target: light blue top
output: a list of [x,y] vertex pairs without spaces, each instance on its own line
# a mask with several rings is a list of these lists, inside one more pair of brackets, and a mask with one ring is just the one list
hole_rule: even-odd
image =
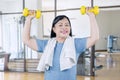
[[[65,70],[61,71],[60,70],[60,56],[62,48],[64,43],[57,43],[54,50],[53,63],[53,67],[50,67],[50,69],[46,71],[45,72],[44,80],[76,80],[76,66],[75,66],[70,69]],[[79,56],[84,50],[85,52],[86,46],[86,38],[75,38],[74,43],[75,41],[76,55],[76,56],[77,61]],[[45,48],[45,47],[47,44],[48,40],[40,40],[38,39],[36,40],[38,48],[38,52],[43,52]]]

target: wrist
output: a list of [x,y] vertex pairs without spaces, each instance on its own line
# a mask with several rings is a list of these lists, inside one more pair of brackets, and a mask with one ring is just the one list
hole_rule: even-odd
[[95,14],[91,12],[92,13],[87,14],[90,16],[95,16]]
[[94,13],[91,13],[87,16],[91,17],[95,17]]
[[32,19],[28,17],[27,16],[25,21],[27,22],[31,22]]
[[34,17],[28,16],[26,18],[27,21],[31,21],[33,18]]

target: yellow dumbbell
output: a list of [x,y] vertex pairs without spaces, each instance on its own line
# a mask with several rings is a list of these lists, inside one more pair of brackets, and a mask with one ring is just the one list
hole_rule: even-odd
[[[24,8],[23,12],[23,16],[25,16],[25,17],[29,15],[31,15],[33,14],[30,14],[28,8]],[[35,18],[36,17],[38,20],[41,16],[41,11],[40,10],[36,10]]]
[[[89,10],[89,11],[94,13],[95,15],[99,14],[99,7],[98,6],[94,6],[94,7]],[[82,6],[80,10],[80,11],[83,16],[86,12],[86,7],[84,6]]]

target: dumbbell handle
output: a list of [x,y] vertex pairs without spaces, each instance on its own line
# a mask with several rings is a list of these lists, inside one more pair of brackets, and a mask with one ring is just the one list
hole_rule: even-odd
[[94,9],[92,8],[88,10],[90,12],[94,12]]

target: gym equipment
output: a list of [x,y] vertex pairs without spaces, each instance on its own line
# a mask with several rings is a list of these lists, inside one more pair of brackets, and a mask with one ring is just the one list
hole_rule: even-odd
[[[107,40],[107,49],[108,53],[119,52],[120,52],[120,49],[116,49],[115,46],[119,47],[117,45],[117,39],[120,38],[112,35],[108,35]],[[116,43],[116,44],[115,45],[115,43]]]
[[111,54],[108,54],[106,58],[107,69],[112,68],[115,64],[114,60],[113,59]]
[[[23,16],[25,16],[25,17],[29,15],[33,15],[34,14],[30,14],[28,8],[24,8],[23,12]],[[41,11],[40,10],[36,10],[35,13],[36,13],[35,16],[38,20],[41,16]]]
[[97,65],[99,66],[95,66],[95,70],[99,70],[103,68],[103,65]]
[[[93,8],[89,10],[89,12],[93,12],[95,15],[99,14],[99,7],[98,6],[94,6]],[[84,6],[82,6],[80,10],[80,11],[83,16],[86,12],[86,7]]]

